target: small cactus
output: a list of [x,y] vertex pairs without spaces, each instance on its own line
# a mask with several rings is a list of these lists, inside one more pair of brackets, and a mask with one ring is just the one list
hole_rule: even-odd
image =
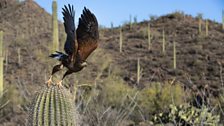
[[120,48],[120,52],[122,52],[123,39],[122,26],[120,29],[120,43],[119,44]]
[[4,79],[3,76],[4,78],[3,73],[3,62],[4,58],[3,53],[3,31],[0,31],[0,97],[3,93],[3,89],[4,91],[3,85]]
[[208,32],[209,28],[208,29],[209,23],[208,25],[208,20],[206,20],[206,36],[208,36]]
[[147,30],[148,36],[148,50],[151,50],[151,35],[150,24],[149,22]]
[[222,28],[224,31],[224,10],[222,10]]
[[199,20],[198,25],[198,30],[200,36],[202,32],[202,18],[203,16],[200,12],[197,17],[198,17],[198,22]]
[[0,31],[0,57],[3,57],[3,49],[4,51],[3,42],[3,31]]
[[37,96],[32,106],[32,108],[30,112],[29,125],[30,126],[74,126],[75,124],[75,119],[73,106],[71,103],[71,99],[72,99],[69,95],[69,94],[63,87],[59,88],[58,86],[52,85],[50,87],[46,87],[45,89],[40,91]]
[[129,21],[130,29],[132,29],[132,23],[133,25],[132,20],[132,15],[129,16]]
[[203,20],[199,19],[199,34],[201,34],[201,33],[202,29],[201,31],[202,27],[202,21]]
[[18,48],[17,51],[18,60],[16,61],[18,61],[18,65],[21,65],[21,50],[22,49]]
[[111,29],[115,28],[114,27],[113,22],[111,22]]
[[163,28],[163,42],[162,51],[164,55],[165,53],[165,45],[166,47],[165,38],[165,32]]
[[3,85],[4,81],[3,72],[3,57],[0,56],[0,97],[3,93],[4,88]]
[[[176,69],[176,43],[174,39],[173,44],[173,68]],[[176,38],[176,35],[175,36]]]
[[140,65],[140,59],[138,57],[137,62],[137,84],[139,85],[140,80],[142,76],[143,70]]

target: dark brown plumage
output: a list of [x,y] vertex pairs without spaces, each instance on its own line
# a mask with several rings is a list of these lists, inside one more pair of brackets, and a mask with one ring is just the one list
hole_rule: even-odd
[[67,72],[64,75],[62,79],[58,84],[61,85],[62,80],[68,75],[72,73],[77,72],[83,69],[87,65],[86,60],[89,55],[97,48],[99,36],[98,27],[98,23],[96,18],[94,14],[89,10],[85,8],[84,9],[82,14],[80,18],[79,17],[79,22],[77,30],[75,28],[75,21],[74,23],[75,12],[73,6],[68,5],[68,7],[64,6],[62,14],[63,14],[64,24],[65,31],[67,35],[66,41],[64,47],[66,54],[65,54],[61,52],[57,52],[53,54],[50,55],[50,57],[57,59],[62,62],[58,65],[54,66],[50,79],[47,82],[48,85],[52,83],[51,79],[53,74],[60,70],[64,67],[68,68]]

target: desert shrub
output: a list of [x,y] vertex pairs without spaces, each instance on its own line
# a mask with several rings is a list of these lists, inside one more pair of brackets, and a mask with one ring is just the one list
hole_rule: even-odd
[[219,99],[219,108],[220,110],[219,109],[220,115],[220,119],[221,123],[224,123],[224,92],[220,94]]
[[[0,111],[3,110],[4,106],[5,108],[9,102],[9,100],[5,97],[4,96],[6,92],[5,90],[3,93],[3,94],[0,95]],[[0,114],[0,116],[1,116],[1,115]]]
[[90,87],[84,87],[79,89],[79,91],[84,90],[78,100],[77,107],[78,105],[78,110],[83,117],[82,120],[82,124],[85,125],[106,125],[108,126],[121,125],[125,122],[128,122],[129,116],[135,108],[135,104],[133,100],[136,95],[136,89],[131,87],[124,83],[124,81],[119,77],[115,75],[111,75],[106,78],[101,80],[102,82],[99,83],[94,86]]
[[13,110],[17,111],[18,108],[19,110],[18,106],[26,104],[25,103],[25,99],[23,98],[22,97],[19,91],[16,87],[15,85],[11,85],[7,87],[8,89],[7,88],[6,98],[10,101],[8,107],[12,108]]
[[146,121],[152,119],[154,114],[164,111],[168,109],[170,104],[180,105],[184,102],[185,92],[179,84],[171,84],[167,82],[163,84],[158,82],[159,83],[152,83],[151,86],[145,88],[141,90],[128,86],[123,80],[123,79],[113,74],[103,79],[102,78],[101,82],[91,87],[79,89],[79,93],[82,89],[83,91],[81,97],[78,101],[83,103],[78,103],[80,114],[83,115],[83,120],[84,124],[90,124],[92,123],[96,125],[121,125],[125,122],[128,122],[128,120],[132,120],[135,124]]
[[108,105],[112,105],[117,107],[121,107],[120,106],[121,101],[129,95],[133,96],[136,91],[135,89],[131,87],[126,84],[125,83],[122,78],[115,76],[112,76],[108,77],[108,78],[104,80],[104,84],[105,83],[103,88],[104,90],[105,96],[103,97],[106,97],[108,104]]
[[185,96],[183,88],[179,85],[178,84],[172,85],[169,83],[167,82],[163,84],[161,83],[152,83],[151,86],[146,88],[141,91],[140,92],[138,99],[138,103],[142,110],[144,110],[143,113],[143,114],[147,120],[151,118],[153,114],[154,114],[157,112],[163,111],[168,108],[170,104],[174,104],[178,105],[184,102],[184,98]]
[[162,112],[154,116],[153,120],[154,124],[164,124],[171,123],[173,124],[185,126],[186,125],[217,125],[219,121],[220,118],[219,115],[217,115],[213,114],[211,110],[208,107],[204,106],[200,109],[193,106],[187,105],[189,104],[177,105],[172,104],[170,105],[169,106],[169,110],[166,112]]

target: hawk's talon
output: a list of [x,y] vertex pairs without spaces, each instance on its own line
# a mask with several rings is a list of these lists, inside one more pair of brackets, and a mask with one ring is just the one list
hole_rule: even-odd
[[62,80],[60,81],[56,84],[58,87],[58,88],[62,88],[63,87],[62,82]]
[[52,77],[51,75],[49,79],[49,80],[45,82],[45,85],[46,83],[49,88],[52,83],[53,85]]

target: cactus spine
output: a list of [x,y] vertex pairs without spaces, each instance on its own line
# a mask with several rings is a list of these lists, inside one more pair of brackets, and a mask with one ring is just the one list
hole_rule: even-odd
[[165,53],[165,43],[166,45],[165,40],[165,32],[163,28],[163,41],[162,39],[163,43],[162,49],[164,55]]
[[57,11],[57,2],[58,1],[54,0],[52,4],[52,20],[53,28],[52,26],[53,34],[53,49],[52,47],[53,50],[51,51],[55,51],[59,49],[59,45],[58,30],[58,26]]
[[208,20],[206,20],[206,36],[208,36],[208,29],[209,31],[208,24],[209,26],[208,21]]
[[121,26],[120,31],[120,44],[119,42],[120,48],[120,52],[122,52],[123,37],[122,28]]
[[69,97],[69,93],[62,88],[60,88],[57,86],[51,85],[53,86],[47,87],[38,94],[36,99],[35,100],[31,111],[29,117],[30,115],[29,125],[34,126],[74,126],[75,124],[74,117],[74,111],[73,107],[71,103],[71,97]]
[[3,89],[4,91],[3,84],[4,80],[3,75],[3,59],[4,61],[3,54],[3,31],[0,31],[0,97],[3,93]]
[[148,50],[151,50],[151,36],[150,23],[148,23],[147,34],[148,32]]

